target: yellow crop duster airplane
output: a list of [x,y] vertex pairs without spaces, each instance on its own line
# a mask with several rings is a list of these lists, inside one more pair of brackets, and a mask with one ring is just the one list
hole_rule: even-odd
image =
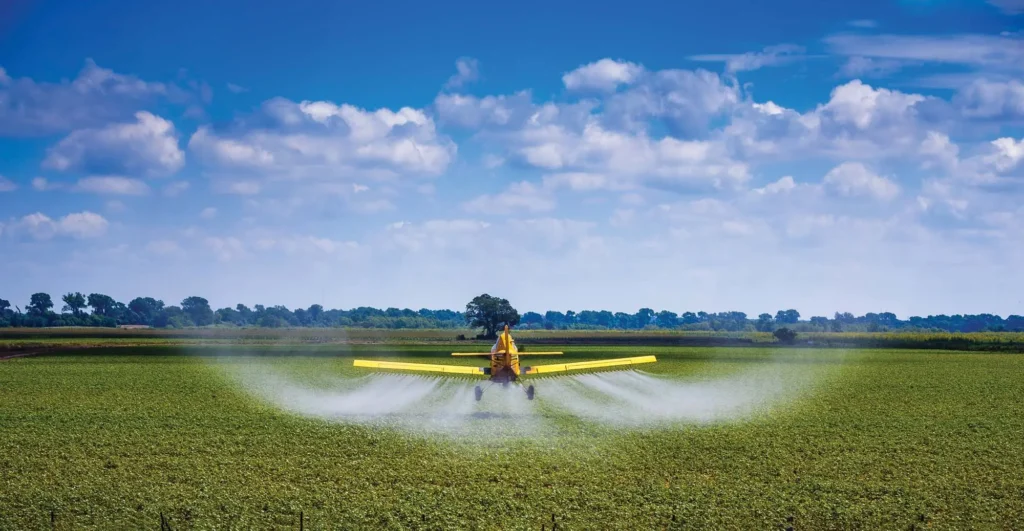
[[[519,352],[506,324],[503,331],[489,352],[452,353],[452,356],[490,356],[490,367],[476,367],[396,362],[361,360],[354,360],[353,365],[357,367],[446,373],[453,374],[487,375],[492,383],[499,383],[506,387],[512,383],[519,383],[519,376],[527,374],[540,374],[579,370],[585,370],[657,362],[654,355],[585,362],[531,366],[520,366],[519,356],[530,355],[561,355],[563,352]],[[528,399],[533,400],[535,391],[532,384],[525,389]],[[477,402],[482,398],[483,390],[478,384],[475,389],[475,395]]]

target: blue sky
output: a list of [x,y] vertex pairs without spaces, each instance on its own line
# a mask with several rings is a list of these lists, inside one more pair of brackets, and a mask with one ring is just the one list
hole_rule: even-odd
[[482,291],[506,297],[520,310],[579,309],[768,312],[793,307],[806,316],[891,310],[901,317],[942,313],[1023,313],[1018,276],[1024,262],[1024,4],[1020,0],[827,3],[723,1],[700,5],[521,2],[499,7],[486,3],[193,2],[21,2],[0,6],[0,279],[0,297],[24,306],[32,292],[104,292],[121,300],[150,295],[172,303],[198,293],[217,307],[236,304],[459,308]]

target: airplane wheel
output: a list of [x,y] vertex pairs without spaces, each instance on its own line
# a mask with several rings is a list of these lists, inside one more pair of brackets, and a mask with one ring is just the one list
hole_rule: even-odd
[[476,401],[480,401],[482,397],[483,391],[481,387],[476,385],[475,390],[475,397]]
[[534,398],[535,390],[533,385],[530,385],[527,389],[527,396],[528,400],[533,400]]

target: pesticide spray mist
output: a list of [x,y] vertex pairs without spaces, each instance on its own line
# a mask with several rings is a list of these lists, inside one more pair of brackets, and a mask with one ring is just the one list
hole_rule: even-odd
[[616,427],[644,427],[737,421],[768,410],[807,391],[814,380],[812,372],[804,369],[794,371],[774,364],[736,374],[703,380],[685,381],[636,370],[586,374],[545,382],[545,397],[567,412],[584,419]]
[[[449,436],[461,439],[528,438],[559,433],[556,419],[569,417],[613,428],[631,428],[733,422],[776,408],[809,392],[844,356],[840,351],[829,351],[828,363],[808,363],[806,356],[795,356],[792,351],[749,364],[747,369],[721,376],[684,379],[652,374],[642,370],[623,370],[531,379],[537,390],[536,399],[529,402],[520,386],[491,385],[485,381],[407,374],[374,373],[352,378],[318,375],[314,378],[292,375],[278,363],[221,358],[222,367],[243,389],[285,411],[332,421],[394,428],[422,435]],[[476,402],[473,390],[480,383],[485,389],[483,400]]]
[[[477,402],[474,396],[475,382],[429,376],[398,374],[373,374],[352,378],[318,378],[317,386],[287,374],[270,364],[262,363],[239,364],[228,361],[222,367],[243,388],[252,394],[286,411],[333,421],[394,428],[423,435],[447,435],[463,438],[471,436],[499,437],[536,436],[542,425],[542,419],[519,389],[495,386],[486,393],[484,400]],[[504,422],[492,422],[498,418]]]

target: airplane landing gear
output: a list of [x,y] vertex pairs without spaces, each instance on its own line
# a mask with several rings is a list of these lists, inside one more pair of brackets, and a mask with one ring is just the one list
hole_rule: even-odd
[[475,393],[475,397],[476,401],[480,401],[482,397],[483,391],[483,390],[479,385],[477,386],[476,386],[474,391]]
[[535,390],[533,385],[531,385],[527,388],[526,392],[528,400],[533,400],[534,398]]

